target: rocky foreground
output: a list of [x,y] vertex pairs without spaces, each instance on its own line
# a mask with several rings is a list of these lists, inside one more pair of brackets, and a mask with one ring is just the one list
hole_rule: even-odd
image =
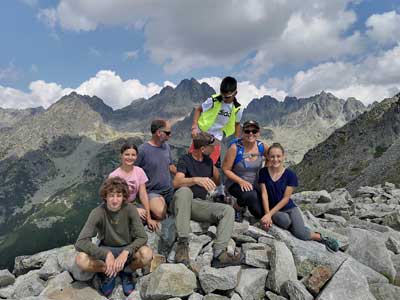
[[[400,299],[400,189],[389,183],[382,186],[360,188],[353,198],[345,189],[338,189],[330,193],[325,191],[297,193],[293,198],[302,209],[305,221],[311,229],[336,238],[340,241],[340,252],[329,253],[321,243],[298,240],[287,231],[274,226],[267,232],[259,228],[251,220],[235,224],[233,238],[230,244],[230,252],[239,247],[244,255],[243,265],[218,269],[210,267],[212,256],[212,240],[216,227],[193,222],[190,249],[191,269],[181,264],[174,264],[174,220],[170,218],[163,222],[162,231],[155,233],[148,232],[150,246],[158,252],[153,272],[140,271],[136,273],[136,290],[126,298],[119,283],[109,299],[140,299],[147,300],[182,299],[199,300],[226,299],[239,300],[266,299],[275,300],[294,299],[345,300]],[[57,299],[89,300],[106,299],[95,290],[99,283],[93,274],[81,272],[74,263],[76,253],[72,245],[27,256],[16,257],[13,275],[7,270],[0,271],[0,299],[44,300]]]

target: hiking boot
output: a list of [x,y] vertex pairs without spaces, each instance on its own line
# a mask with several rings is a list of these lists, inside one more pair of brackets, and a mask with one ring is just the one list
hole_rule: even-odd
[[109,277],[104,274],[99,274],[100,282],[100,290],[103,294],[103,295],[107,297],[111,295],[115,286],[115,282],[116,278],[114,277]]
[[241,264],[242,260],[241,253],[236,253],[233,255],[228,254],[227,250],[224,250],[218,257],[214,257],[210,265],[214,268],[220,268],[230,266],[236,266]]
[[129,296],[135,289],[135,285],[133,281],[132,280],[132,274],[127,272],[123,272],[123,271],[119,273],[119,274],[121,278],[123,291],[125,296]]
[[331,252],[337,252],[339,249],[339,244],[337,240],[333,238],[329,237],[323,237],[321,234],[321,243],[325,244],[326,249]]
[[189,263],[189,243],[188,238],[178,238],[178,242],[175,257],[175,263],[181,263],[188,267]]

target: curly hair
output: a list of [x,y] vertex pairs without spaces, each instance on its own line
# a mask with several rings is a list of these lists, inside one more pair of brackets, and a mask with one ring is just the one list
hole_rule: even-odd
[[114,192],[118,193],[122,193],[124,202],[125,200],[126,202],[129,196],[129,188],[125,180],[119,177],[113,177],[106,179],[103,183],[100,189],[100,196],[105,202],[108,194]]

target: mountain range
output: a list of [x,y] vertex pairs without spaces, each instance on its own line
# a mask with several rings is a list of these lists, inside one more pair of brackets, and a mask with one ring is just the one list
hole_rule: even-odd
[[[126,137],[139,144],[149,137],[149,126],[152,119],[157,117],[171,120],[174,125],[173,137],[170,142],[174,159],[185,153],[188,145],[193,108],[215,92],[209,85],[199,83],[194,79],[182,81],[176,88],[166,87],[158,94],[148,99],[137,99],[125,108],[114,110],[97,97],[83,96],[74,92],[65,96],[45,110],[42,108],[13,112],[16,117],[2,120],[4,125],[0,132],[0,252],[2,266],[11,266],[15,255],[28,254],[70,243],[74,241],[90,210],[99,203],[98,190],[102,181],[119,163],[119,148]],[[353,118],[359,119],[367,109],[362,103],[354,99],[342,100],[328,93],[323,92],[312,97],[303,99],[288,97],[282,102],[267,96],[252,101],[244,112],[243,120],[254,118],[260,122],[263,128],[262,136],[269,144],[272,140],[281,142],[287,147],[290,161],[300,161],[304,153],[322,141],[338,128]]]
[[332,190],[338,187],[346,187],[351,193],[361,186],[378,184],[386,181],[400,184],[400,94],[384,100],[334,132],[324,141],[306,153],[302,162],[294,168],[302,180],[301,189],[323,189]]

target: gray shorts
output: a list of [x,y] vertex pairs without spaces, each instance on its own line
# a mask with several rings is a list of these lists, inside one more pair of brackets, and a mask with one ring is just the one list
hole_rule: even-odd
[[[113,254],[114,258],[117,258],[120,254],[125,248],[126,247],[114,247],[101,245],[98,247],[109,250]],[[131,254],[130,253],[125,264],[125,267],[130,264],[133,258]]]
[[164,192],[156,191],[148,191],[148,195],[149,199],[150,200],[157,197],[163,197],[168,205],[170,204],[173,198],[174,193],[173,189],[171,189]]

